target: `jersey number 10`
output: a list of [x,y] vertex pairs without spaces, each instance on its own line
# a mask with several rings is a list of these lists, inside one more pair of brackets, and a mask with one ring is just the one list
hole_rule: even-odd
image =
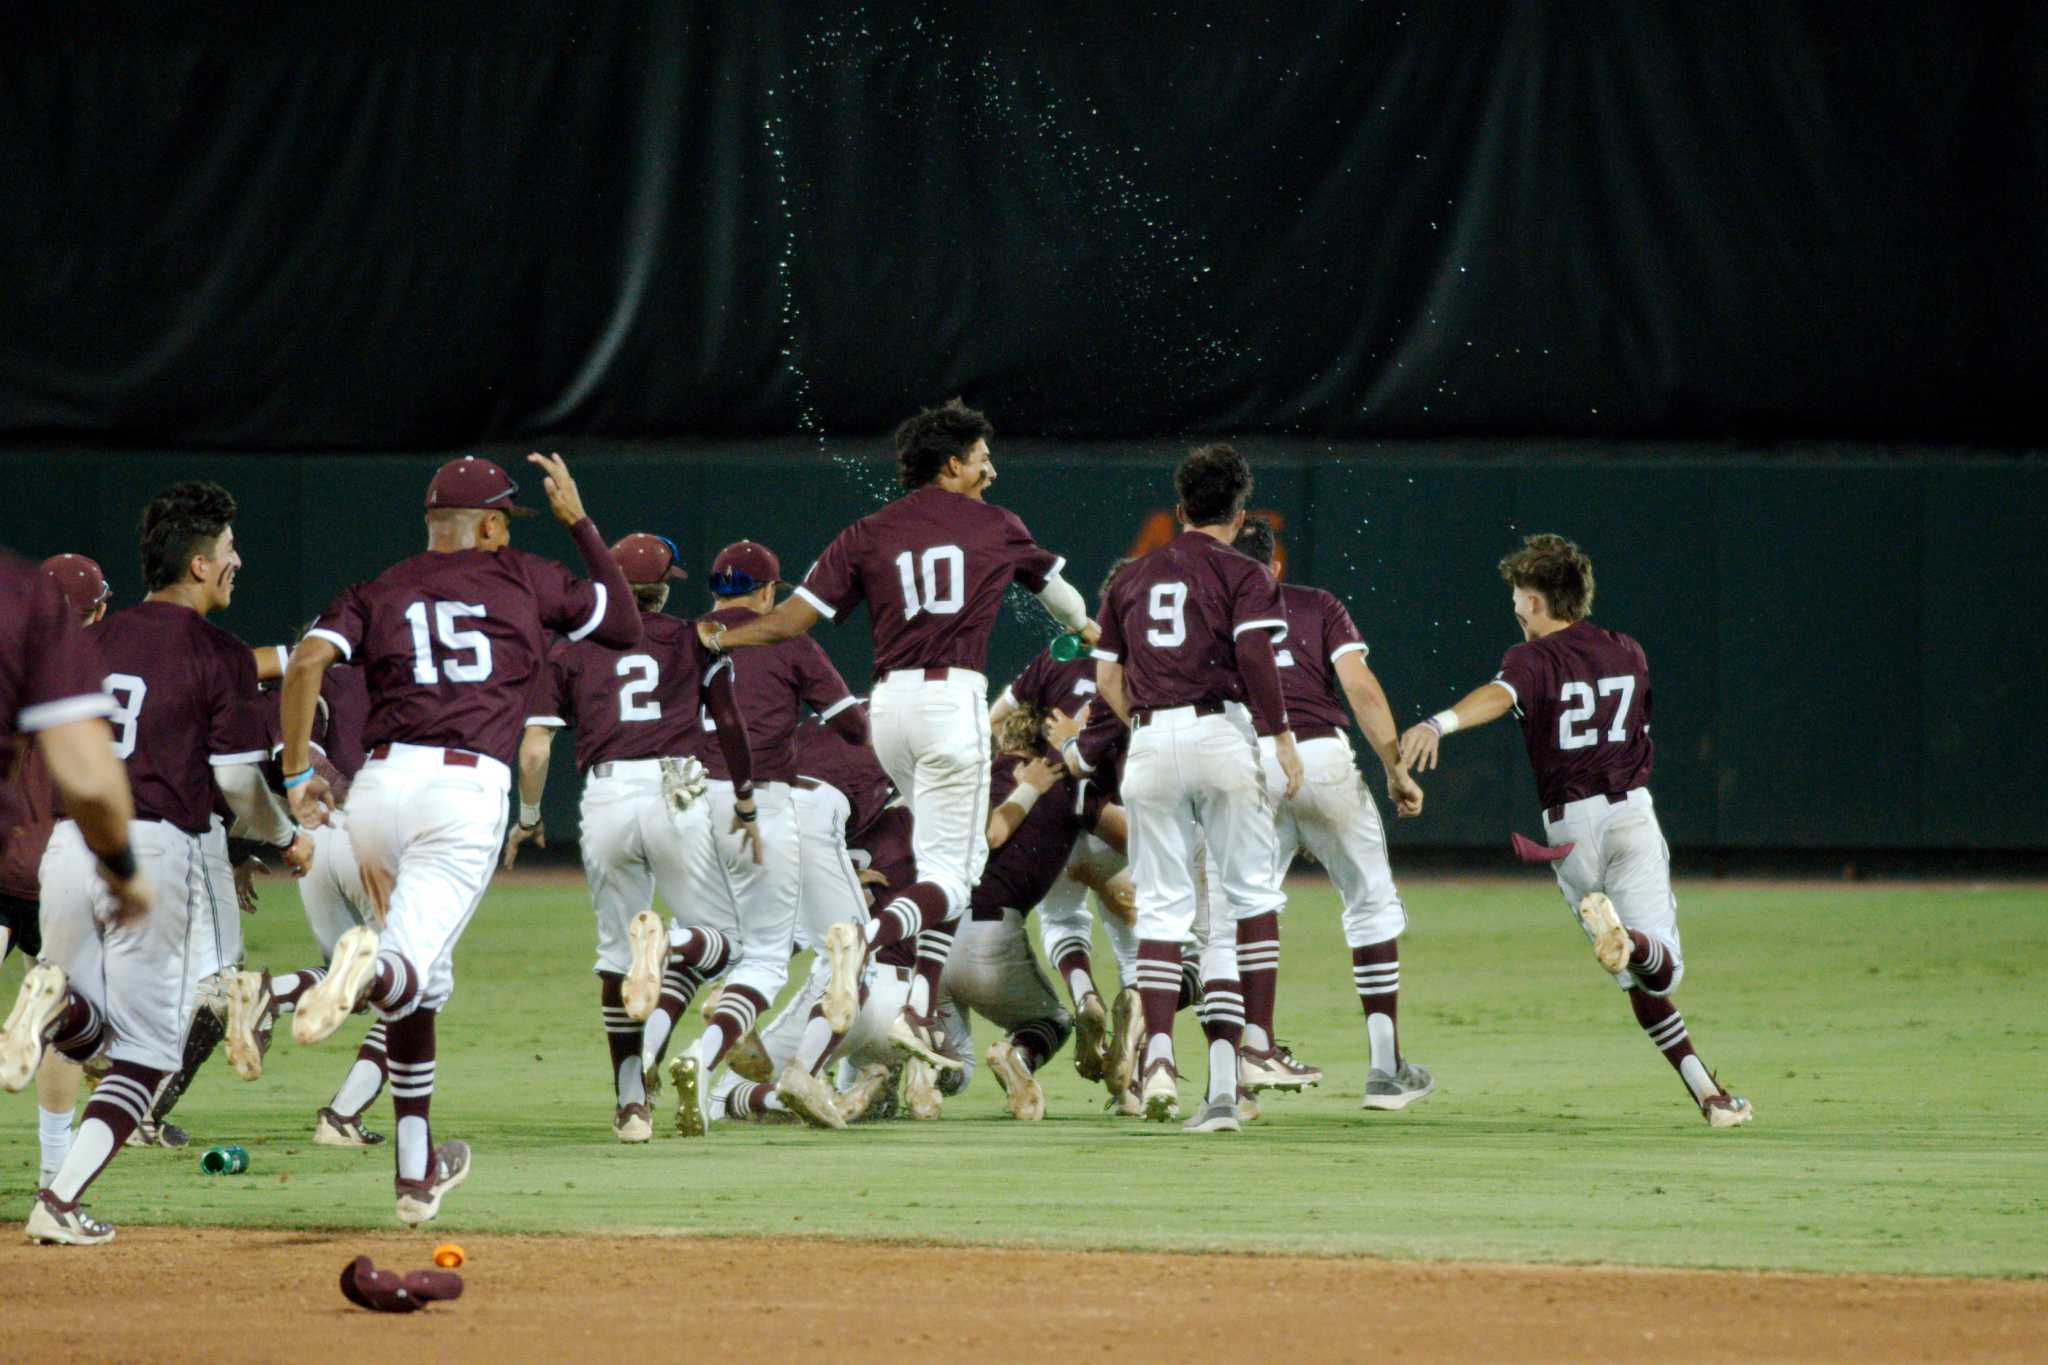
[[[898,570],[906,620],[913,618],[921,611],[936,615],[958,614],[964,605],[964,555],[960,546],[948,544],[926,548],[916,559],[917,574],[913,575],[913,552],[903,551],[894,560]],[[919,595],[920,577],[922,590]]]

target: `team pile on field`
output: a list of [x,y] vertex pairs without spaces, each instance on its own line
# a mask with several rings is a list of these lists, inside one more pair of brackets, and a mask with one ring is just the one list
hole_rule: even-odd
[[[437,1022],[454,989],[453,952],[497,868],[546,838],[538,810],[554,740],[570,729],[582,779],[580,847],[596,918],[600,1005],[621,1142],[647,1142],[664,1079],[684,1138],[703,1138],[717,1120],[799,1120],[825,1129],[892,1116],[932,1120],[983,1060],[1017,1120],[1044,1115],[1038,1072],[1066,1046],[1111,1115],[1167,1122],[1182,1111],[1174,1015],[1192,1008],[1205,1041],[1206,1083],[1189,1098],[1185,1132],[1234,1132],[1259,1113],[1254,1096],[1322,1081],[1274,1033],[1284,876],[1298,850],[1314,856],[1338,889],[1364,1023],[1363,1108],[1397,1111],[1433,1092],[1431,1074],[1402,1054],[1397,1024],[1403,908],[1348,733],[1354,720],[1380,763],[1396,813],[1416,815],[1443,735],[1516,713],[1544,805],[1545,846],[1517,838],[1524,857],[1553,863],[1567,906],[1709,1124],[1732,1128],[1751,1114],[1707,1073],[1670,998],[1683,972],[1667,854],[1650,799],[1650,679],[1635,641],[1590,625],[1591,562],[1561,537],[1535,536],[1501,563],[1522,635],[1491,682],[1401,735],[1343,603],[1322,589],[1283,583],[1271,530],[1245,517],[1250,468],[1228,445],[1194,450],[1175,474],[1182,534],[1106,575],[1094,615],[1017,517],[983,498],[994,477],[985,418],[955,401],[908,419],[895,437],[905,495],[848,526],[786,596],[776,554],[746,539],[719,552],[708,575],[714,609],[692,621],[662,611],[682,571],[674,544],[644,532],[605,546],[560,459],[530,456],[589,576],[509,546],[517,487],[501,467],[474,457],[444,464],[427,489],[427,550],[341,592],[293,647],[249,648],[205,618],[229,604],[239,569],[226,490],[182,483],[153,501],[141,528],[146,600],[108,615],[104,575],[82,556],[0,564],[0,726],[20,751],[0,830],[0,942],[36,956],[0,1036],[0,1089],[37,1088],[43,1177],[26,1228],[35,1241],[92,1245],[114,1235],[82,1198],[122,1144],[183,1142],[168,1114],[195,1070],[223,1040],[236,1073],[257,1080],[281,1018],[304,1045],[371,1018],[313,1140],[331,1146],[383,1143],[364,1116],[389,1081],[398,1219],[420,1224],[474,1168],[468,1144],[432,1137]],[[272,973],[243,966],[237,913],[254,859],[273,851],[296,876],[320,963]],[[1011,584],[1030,590],[1067,632],[990,702],[985,650]],[[873,685],[858,699],[807,632],[865,607],[875,649]],[[1090,955],[1096,913],[1116,956],[1114,989],[1099,987]],[[668,1057],[680,1016],[701,995],[704,1032]],[[778,1011],[793,958],[808,948],[812,966]],[[1050,981],[1027,937],[1034,912]],[[74,1127],[81,1076],[96,1082]]]

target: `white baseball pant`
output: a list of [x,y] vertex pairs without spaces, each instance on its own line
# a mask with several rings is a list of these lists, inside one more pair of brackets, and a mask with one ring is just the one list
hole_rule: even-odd
[[[1090,887],[1074,875],[1084,869],[1095,881],[1108,878],[1126,867],[1126,859],[1093,833],[1084,832],[1078,837],[1070,863],[1037,907],[1041,944],[1049,962],[1054,959],[1054,948],[1065,939],[1077,937],[1092,944],[1093,914],[1089,908]],[[1100,913],[1104,931],[1118,966],[1120,985],[1131,986],[1136,984],[1137,936],[1136,929],[1105,910]]]
[[663,794],[660,758],[610,761],[585,780],[580,805],[580,851],[596,922],[595,972],[625,973],[630,967],[629,924],[638,913],[652,909],[657,891],[670,917],[670,940],[679,941],[690,927],[708,927],[737,939],[739,927],[713,845],[709,793],[678,813]]
[[1321,864],[1340,894],[1346,946],[1355,949],[1397,938],[1406,929],[1406,914],[1391,873],[1383,821],[1356,765],[1349,739],[1341,734],[1302,741],[1297,745],[1304,771],[1303,785],[1292,801],[1284,799],[1285,780],[1278,764],[1274,739],[1260,738],[1260,753],[1266,788],[1275,812],[1277,876],[1284,878],[1297,848],[1304,848]]
[[240,909],[229,852],[226,828],[218,814],[214,815],[201,841],[207,888],[204,914],[196,917],[190,929],[194,937],[195,961],[201,979],[239,968],[243,955],[243,939]]
[[986,864],[990,750],[986,678],[974,671],[952,667],[944,678],[927,681],[921,669],[897,670],[886,675],[875,685],[868,708],[874,746],[882,765],[914,815],[913,846],[918,879],[941,887],[954,913],[963,913]]
[[802,859],[796,811],[790,784],[779,782],[756,783],[754,794],[763,859],[754,864],[740,835],[732,832],[736,799],[731,781],[713,780],[692,808],[703,807],[709,823],[710,839],[694,842],[685,849],[691,884],[708,895],[713,925],[734,924],[736,960],[725,980],[727,987],[748,986],[771,1004],[786,982],[798,913]]
[[[359,865],[382,870],[392,884],[379,946],[402,955],[418,975],[420,989],[413,1008],[443,1009],[453,992],[453,949],[479,905],[498,862],[509,813],[510,769],[499,760],[477,755],[473,764],[450,764],[441,748],[393,743],[386,758],[367,761],[352,784],[348,801],[348,835]],[[392,1020],[412,1011],[380,1011],[380,1016]]]
[[969,918],[960,925],[941,983],[941,999],[950,999],[963,1013],[970,1009],[1006,1031],[1037,1020],[1055,1020],[1070,1029],[1073,1016],[1062,1006],[1058,992],[1042,969],[1026,935],[1023,912],[1005,908],[999,921]]
[[844,794],[828,784],[801,778],[792,789],[798,832],[800,865],[798,943],[814,948],[823,944],[827,929],[835,922],[864,923],[868,916],[867,898],[845,841],[846,824],[852,811]]
[[346,811],[338,810],[329,815],[327,823],[309,831],[315,850],[311,871],[296,883],[309,930],[322,950],[323,960],[330,958],[337,939],[350,928],[366,925],[377,928],[372,903],[363,889],[355,853],[348,835]]
[[[1553,822],[1547,809],[1543,820],[1548,844],[1575,843],[1574,852],[1553,866],[1567,908],[1583,932],[1575,907],[1584,896],[1597,890],[1609,896],[1623,925],[1661,943],[1672,969],[1671,983],[1661,994],[1674,992],[1683,976],[1684,966],[1676,917],[1676,899],[1670,884],[1669,849],[1659,827],[1649,789],[1640,787],[1628,792],[1624,801],[1611,802],[1603,795],[1563,804],[1560,818]],[[1614,977],[1622,990],[1641,986],[1630,971]]]

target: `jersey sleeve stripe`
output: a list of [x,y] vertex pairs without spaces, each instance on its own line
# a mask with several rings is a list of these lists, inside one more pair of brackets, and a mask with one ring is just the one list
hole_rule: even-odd
[[109,715],[116,709],[113,699],[104,693],[94,692],[54,700],[25,707],[16,716],[16,727],[19,732],[29,733],[80,720]]
[[1121,663],[1121,658],[1119,654],[1098,648],[1090,650],[1090,656],[1097,661],[1113,663]]
[[1251,630],[1264,629],[1272,632],[1275,643],[1285,639],[1287,635],[1287,626],[1284,618],[1269,618],[1242,622],[1232,632],[1234,638]]
[[1369,646],[1362,642],[1348,642],[1339,646],[1331,652],[1330,659],[1333,664],[1340,658],[1346,654],[1355,651],[1363,655],[1369,656]]
[[850,694],[819,713],[821,720],[829,721],[832,717],[856,703],[857,698]]
[[254,764],[259,764],[267,758],[266,751],[260,750],[209,755],[210,766],[221,767]]
[[352,660],[352,645],[346,638],[333,631],[317,627],[308,631],[308,637],[324,639],[336,647],[340,652],[344,660]]
[[1514,706],[1519,710],[1520,706],[1519,694],[1513,685],[1498,677],[1490,681],[1494,685],[1499,686],[1508,692]]
[[802,585],[798,585],[793,591],[794,596],[802,598],[817,610],[823,618],[829,621],[836,621],[836,611],[822,599]]
[[597,629],[606,614],[609,596],[607,586],[601,582],[592,584],[595,590],[595,604],[593,612],[585,623],[566,637],[571,642],[581,641]]
[[556,716],[544,716],[537,715],[525,717],[524,726],[556,729],[566,727],[566,723],[563,718]]

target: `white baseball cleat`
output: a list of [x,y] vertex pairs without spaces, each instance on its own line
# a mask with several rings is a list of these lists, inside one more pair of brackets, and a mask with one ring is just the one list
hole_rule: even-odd
[[1323,1079],[1323,1072],[1318,1068],[1302,1063],[1283,1045],[1277,1045],[1262,1052],[1240,1048],[1240,1085],[1242,1090],[1252,1092],[1267,1089],[1298,1092],[1319,1085]]
[[1011,1117],[1021,1121],[1043,1120],[1045,1109],[1042,1089],[1009,1038],[1005,1036],[993,1042],[985,1055],[992,1072],[1003,1089]]
[[728,1050],[724,1063],[732,1073],[752,1082],[768,1084],[776,1078],[773,1061],[756,1031],[751,1030]]
[[1238,1102],[1234,1099],[1207,1100],[1193,1116],[1182,1125],[1183,1131],[1188,1133],[1241,1132],[1241,1125]]
[[1397,1072],[1391,1074],[1383,1070],[1370,1070],[1361,1105],[1362,1109],[1389,1111],[1397,1111],[1428,1097],[1434,1090],[1433,1078],[1427,1069],[1404,1059]]
[[437,1216],[443,1197],[465,1181],[473,1168],[471,1153],[467,1143],[458,1140],[436,1145],[430,1156],[428,1177],[422,1181],[396,1181],[396,1215],[399,1221],[409,1226],[416,1226]]
[[620,1106],[616,1109],[612,1127],[616,1140],[623,1144],[638,1144],[650,1142],[652,1133],[651,1112],[648,1105],[636,1102]]
[[940,1115],[942,1098],[936,1086],[936,1076],[931,1064],[913,1056],[904,1066],[902,1091],[904,1104],[911,1118],[917,1120],[936,1120]]
[[42,1189],[35,1196],[25,1229],[26,1239],[32,1243],[86,1246],[103,1244],[115,1239],[114,1225],[94,1218],[76,1203],[65,1209],[48,1189]]
[[378,934],[363,925],[346,930],[336,942],[327,976],[302,995],[293,1016],[293,1038],[301,1045],[317,1044],[327,1038],[362,1004],[373,981],[379,945]]
[[1162,1059],[1151,1066],[1146,1076],[1141,1095],[1145,1120],[1153,1122],[1165,1122],[1179,1115],[1177,1096],[1177,1074],[1172,1061]]
[[892,1078],[891,1068],[884,1063],[870,1063],[862,1069],[850,1087],[836,1097],[836,1109],[844,1123],[853,1123],[867,1118],[871,1110],[878,1109],[877,1102],[886,1090]]
[[628,936],[631,955],[630,964],[622,985],[622,1004],[629,1018],[637,1022],[644,1021],[653,1011],[659,998],[662,974],[666,964],[668,945],[666,930],[659,919],[650,911],[641,911],[629,923]]
[[324,1107],[316,1114],[316,1123],[312,1140],[315,1145],[350,1148],[370,1147],[382,1144],[386,1139],[384,1134],[367,1130],[360,1115],[342,1116],[330,1107]]
[[1712,1128],[1720,1129],[1736,1127],[1750,1122],[1753,1116],[1752,1108],[1747,1099],[1724,1092],[1708,1097],[1700,1106],[1703,1116]]
[[1077,1072],[1084,1081],[1094,1083],[1103,1082],[1109,1046],[1109,1027],[1108,1012],[1100,996],[1092,990],[1076,1005],[1074,1039],[1074,1064]]
[[888,1041],[897,1052],[913,1060],[921,1061],[935,1070],[963,1070],[963,1065],[960,1060],[947,1055],[931,1042],[926,1030],[914,1023],[906,1013],[899,1013],[891,1023],[887,1036]]
[[828,928],[822,950],[829,966],[829,977],[820,1004],[821,1013],[834,1034],[844,1034],[851,1025],[859,1008],[859,976],[866,945],[858,926],[849,921],[835,922]]
[[271,1015],[272,991],[268,972],[239,971],[235,973],[228,987],[228,1005],[225,1041],[231,1066],[241,1079],[251,1082],[260,1078],[272,1022]]
[[1104,1061],[1104,1082],[1113,1096],[1120,1096],[1131,1090],[1136,1084],[1138,1055],[1144,1031],[1141,994],[1133,987],[1124,987],[1115,998],[1111,1010],[1111,1032]]
[[677,1097],[676,1126],[679,1136],[701,1138],[707,1136],[710,1122],[708,1086],[704,1086],[700,1062],[693,1054],[686,1053],[670,1061],[668,1071]]
[[722,996],[724,985],[720,982],[712,984],[704,991],[698,1007],[701,1021],[708,1025]]
[[1595,953],[1602,967],[1614,976],[1626,971],[1631,947],[1630,939],[1610,899],[1603,893],[1591,892],[1578,903],[1577,911],[1580,922],[1592,939]]
[[811,1126],[830,1129],[843,1129],[847,1124],[838,1107],[838,1098],[829,1083],[793,1062],[784,1068],[775,1089],[787,1108]]
[[33,1077],[44,1052],[50,1026],[62,1010],[67,991],[65,971],[53,963],[37,962],[24,973],[15,1003],[0,1031],[0,1090],[18,1092],[25,1088]]

